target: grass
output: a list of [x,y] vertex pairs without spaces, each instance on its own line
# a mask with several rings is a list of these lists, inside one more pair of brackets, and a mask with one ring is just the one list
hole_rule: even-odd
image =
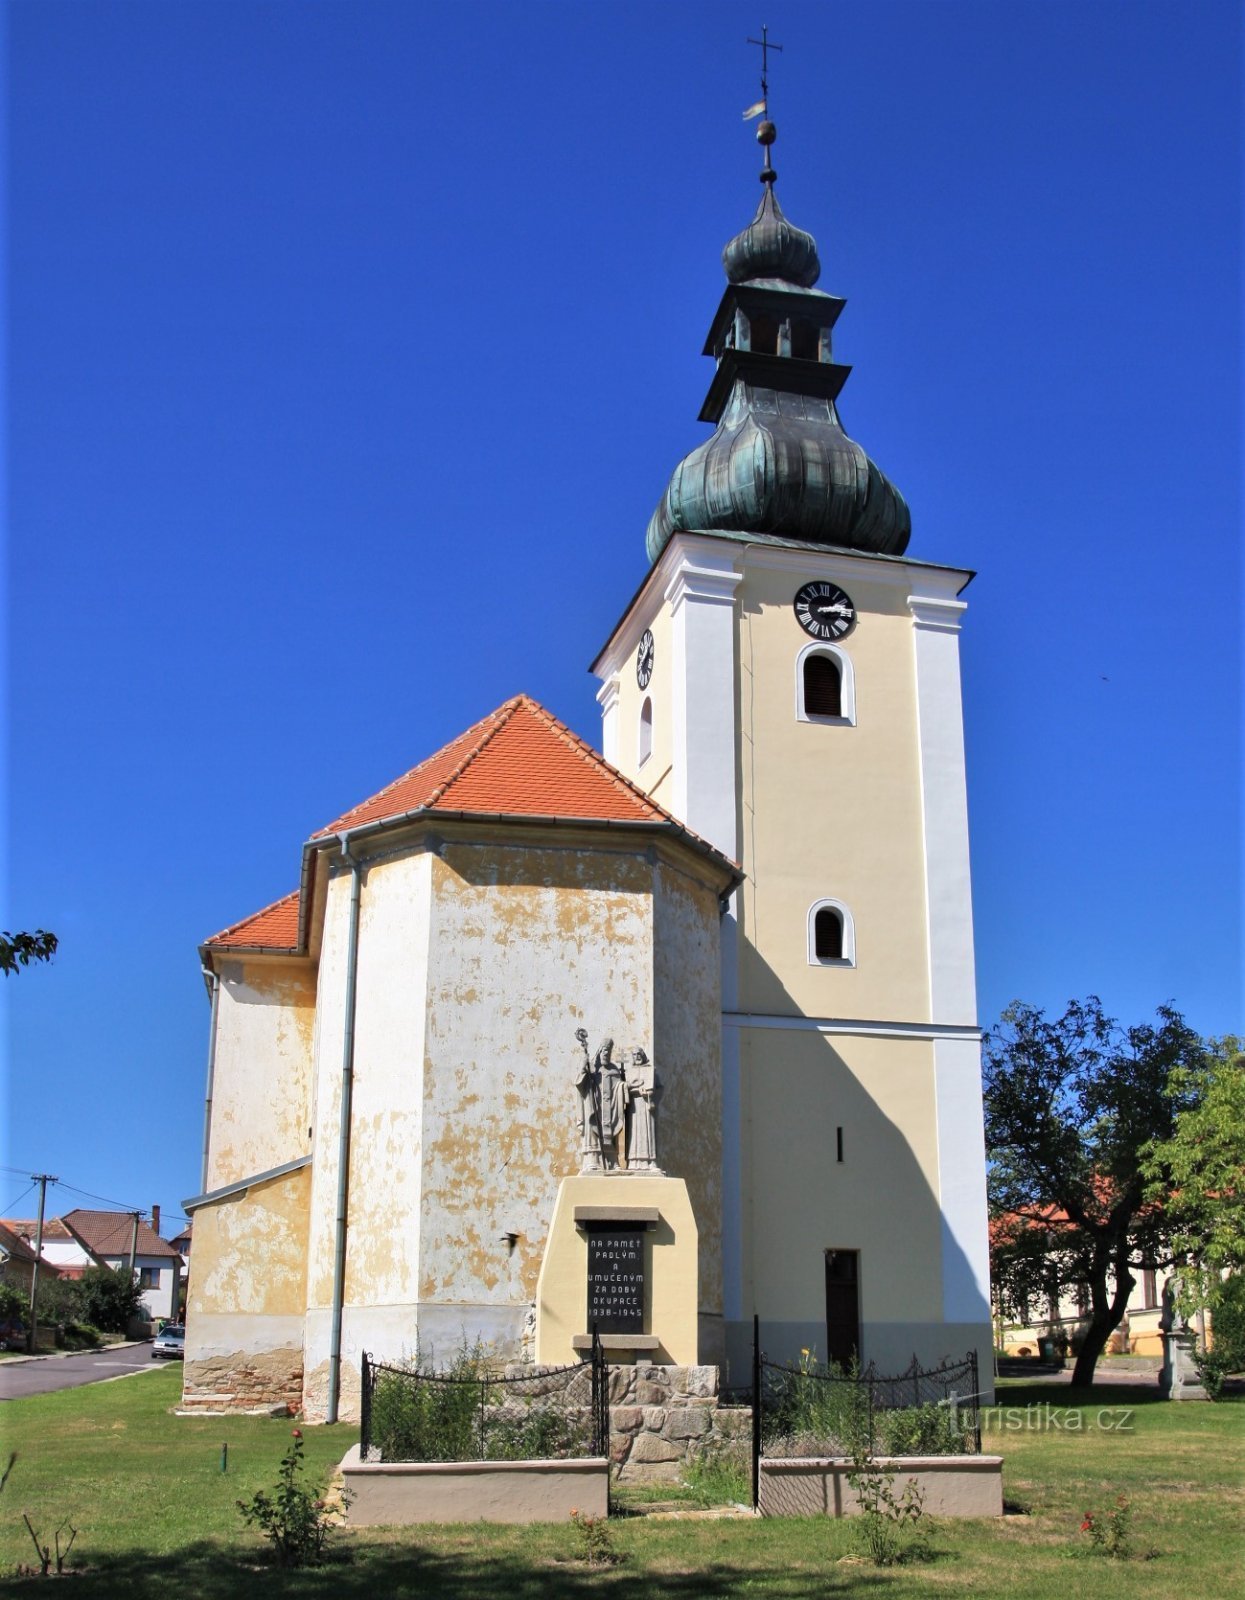
[[[1023,1597],[1027,1600],[1111,1600],[1185,1600],[1190,1593],[1213,1600],[1239,1593],[1239,1497],[1245,1453],[1245,1406],[1155,1403],[1153,1389],[1112,1384],[1085,1394],[1044,1385],[1006,1384],[1000,1398],[1023,1420],[1030,1405],[1080,1417],[1082,1431],[994,1431],[985,1442],[1005,1455],[1007,1497],[1026,1511],[993,1523],[941,1524],[934,1533],[935,1560],[921,1566],[880,1571],[861,1562],[851,1525],[824,1520],[665,1521],[632,1515],[618,1519],[610,1531],[623,1563],[593,1570],[579,1560],[579,1543],[570,1525],[523,1528],[480,1526],[344,1533],[335,1540],[333,1560],[320,1570],[284,1573],[269,1566],[257,1536],[243,1527],[233,1504],[272,1482],[292,1424],[265,1419],[174,1419],[180,1370],[159,1367],[130,1379],[5,1404],[0,1410],[4,1451],[17,1450],[19,1459],[0,1501],[0,1584],[32,1554],[21,1511],[47,1534],[66,1516],[80,1530],[72,1560],[81,1570],[70,1591],[77,1600],[165,1600],[172,1591],[195,1600],[243,1600],[273,1596],[351,1600],[460,1600],[498,1593],[512,1600],[571,1600],[602,1594],[625,1600],[658,1595],[690,1600],[759,1595],[792,1600],[843,1595]],[[1134,1506],[1134,1543],[1159,1552],[1153,1560],[1073,1559],[1089,1542],[1077,1531],[1085,1510],[1106,1511],[1122,1492]],[[326,1470],[343,1455],[355,1429],[306,1428],[306,1454],[314,1470]],[[1096,1428],[1100,1410],[1135,1408],[1133,1432]],[[228,1472],[220,1473],[221,1442],[228,1442]]]

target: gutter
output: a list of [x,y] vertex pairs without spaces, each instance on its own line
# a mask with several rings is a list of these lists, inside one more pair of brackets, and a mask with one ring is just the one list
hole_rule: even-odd
[[201,1191],[207,1192],[209,1149],[214,1086],[220,975],[201,962],[201,970],[210,988],[211,1006],[205,1101],[201,1170]]
[[350,853],[351,833],[343,832],[338,838],[342,861],[351,870],[351,882],[347,950],[338,1158],[337,1189],[329,1362],[329,1381],[326,1421],[334,1424],[338,1419],[341,1380],[341,1354],[348,1211],[358,952],[362,862]]

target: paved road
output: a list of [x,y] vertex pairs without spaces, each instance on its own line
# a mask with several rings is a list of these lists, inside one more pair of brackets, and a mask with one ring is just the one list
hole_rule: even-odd
[[144,1343],[84,1352],[71,1355],[28,1360],[11,1359],[0,1362],[0,1401],[47,1393],[91,1383],[133,1372],[152,1369],[167,1364],[151,1360],[151,1344]]

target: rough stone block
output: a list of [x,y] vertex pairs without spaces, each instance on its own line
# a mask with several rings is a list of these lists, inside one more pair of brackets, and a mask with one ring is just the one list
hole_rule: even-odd
[[654,1434],[642,1433],[635,1438],[628,1459],[629,1463],[642,1464],[650,1464],[672,1462],[683,1459],[683,1452],[680,1447]]
[[617,1406],[611,1408],[610,1424],[612,1432],[633,1433],[641,1427],[644,1421],[644,1414],[642,1408],[636,1407]]
[[667,1415],[666,1409],[661,1406],[644,1406],[642,1412],[644,1430],[655,1433],[660,1433],[665,1426]]
[[708,1434],[710,1430],[710,1421],[708,1413],[704,1409],[681,1408],[670,1410],[664,1432],[666,1437],[671,1440],[700,1438]]
[[637,1381],[636,1387],[635,1398],[639,1404],[649,1406],[664,1404],[670,1395],[667,1387],[661,1383],[642,1378]]
[[719,1374],[717,1366],[698,1366],[685,1369],[686,1392],[690,1395],[705,1398],[712,1398],[717,1395]]

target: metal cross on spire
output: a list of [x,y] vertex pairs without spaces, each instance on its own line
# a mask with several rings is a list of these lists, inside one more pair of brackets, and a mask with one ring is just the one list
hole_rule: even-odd
[[767,25],[762,25],[762,40],[757,40],[749,37],[747,42],[758,47],[762,50],[762,65],[761,84],[763,101],[768,102],[768,52],[772,50],[782,53],[783,46],[769,42]]

